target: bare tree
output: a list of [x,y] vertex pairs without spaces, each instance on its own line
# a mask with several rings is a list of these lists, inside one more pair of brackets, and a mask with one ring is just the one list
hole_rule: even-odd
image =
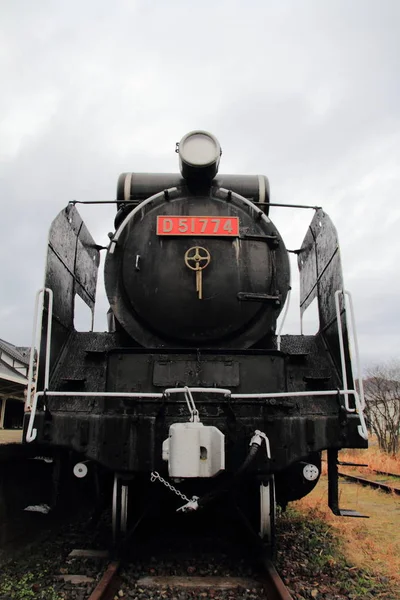
[[400,363],[388,363],[390,364],[377,365],[369,369],[367,373],[367,377],[364,381],[364,385],[366,404],[365,416],[370,429],[377,437],[380,449],[389,454],[396,455],[400,450]]

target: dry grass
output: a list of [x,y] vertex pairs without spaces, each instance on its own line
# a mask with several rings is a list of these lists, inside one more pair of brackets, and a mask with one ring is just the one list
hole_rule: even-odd
[[311,516],[316,514],[326,522],[339,537],[343,545],[343,552],[350,562],[357,568],[362,567],[374,573],[391,578],[396,584],[400,586],[400,501],[398,497],[389,495],[381,491],[363,487],[359,485],[340,481],[340,506],[357,510],[363,514],[370,515],[369,519],[337,517],[333,515],[327,505],[327,476],[322,476],[320,481],[316,488],[310,495],[295,503],[295,507],[303,513]]
[[380,451],[376,443],[372,440],[370,447],[366,450],[349,449],[341,451],[339,457],[340,461],[368,464],[368,468],[362,469],[365,473],[369,471],[377,470],[394,473],[400,475],[400,455],[392,456],[384,453]]

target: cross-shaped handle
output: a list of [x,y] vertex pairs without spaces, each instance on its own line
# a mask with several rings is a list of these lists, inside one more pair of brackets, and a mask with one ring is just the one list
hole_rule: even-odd
[[196,271],[196,290],[198,294],[199,299],[202,299],[202,270],[206,268],[209,264],[211,260],[211,256],[208,250],[203,247],[195,246],[188,249],[185,254],[184,258],[186,266],[190,269]]

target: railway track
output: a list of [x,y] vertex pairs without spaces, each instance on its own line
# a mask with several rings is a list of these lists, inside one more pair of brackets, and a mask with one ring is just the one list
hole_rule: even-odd
[[[125,548],[118,553],[118,560],[105,549],[109,547],[109,522],[110,514],[107,510],[100,522],[89,524],[86,512],[74,522],[67,525],[54,536],[31,548],[22,559],[5,566],[0,579],[0,596],[5,598],[14,597],[3,591],[1,583],[6,582],[9,590],[22,591],[31,597],[32,589],[39,598],[56,597],[68,600],[182,600],[290,600],[292,593],[294,597],[348,598],[339,578],[340,566],[333,573],[330,566],[317,583],[311,559],[309,565],[307,558],[310,549],[309,540],[318,532],[313,527],[304,533],[303,525],[296,519],[286,524],[281,531],[284,551],[290,557],[283,560],[279,552],[279,569],[292,590],[287,589],[258,542],[249,539],[238,527],[234,531],[232,522],[222,523],[222,519],[204,514],[204,518],[190,518],[178,529],[171,518],[151,519],[136,529]],[[325,535],[312,548],[320,556],[325,550]],[[373,594],[383,591],[378,585]]]
[[75,540],[81,546],[74,546],[58,568],[56,589],[65,599],[94,600],[132,599],[141,600],[155,599],[172,600],[200,599],[237,600],[291,600],[291,594],[285,586],[258,535],[252,533],[230,515],[222,507],[220,511],[189,515],[183,519],[179,514],[173,514],[166,519],[164,511],[140,522],[137,526],[134,521],[130,531],[117,547],[105,551],[109,546],[101,531],[105,522],[99,522],[100,534],[94,529],[92,537],[74,528],[72,534],[79,533]]
[[[167,591],[172,592],[172,598],[181,597],[186,598],[185,592],[200,593],[205,598],[220,598],[222,593],[235,594],[236,598],[239,590],[250,591],[257,600],[294,600],[280,577],[273,564],[268,557],[264,556],[260,558],[260,566],[257,579],[231,576],[227,577],[215,576],[149,576],[139,578],[134,585],[134,588],[121,590],[120,598],[125,598],[125,591],[129,594],[135,590],[140,596],[145,590],[149,590],[149,597],[155,597],[155,591],[159,592],[161,597],[166,598]],[[120,587],[121,579],[120,572],[123,568],[120,561],[112,561],[108,565],[97,585],[88,598],[88,600],[112,600]],[[209,596],[207,592],[211,592]]]
[[[380,489],[388,493],[391,493],[396,495],[400,495],[400,482],[398,487],[396,487],[388,484],[383,481],[379,481],[368,479],[368,478],[350,474],[340,471],[339,476],[346,479],[346,480],[361,484],[362,485],[371,487],[375,489]],[[375,473],[387,476],[396,477],[400,480],[400,476],[394,474],[378,471],[374,471]]]
[[[15,511],[20,522],[22,517],[40,522],[32,533],[32,540],[43,539],[49,544],[54,544],[54,556],[59,557],[65,544],[75,543],[70,552],[58,564],[55,560],[55,572],[51,574],[52,565],[48,564],[42,569],[49,572],[47,582],[34,583],[36,590],[41,585],[54,585],[62,597],[83,600],[112,600],[116,596],[122,600],[134,597],[143,600],[150,598],[198,598],[253,598],[257,600],[290,600],[291,596],[272,563],[261,552],[259,538],[252,540],[238,522],[228,520],[225,525],[220,513],[188,517],[186,526],[181,523],[182,518],[175,516],[165,520],[165,516],[153,518],[134,532],[133,539],[118,554],[118,560],[111,560],[112,554],[102,549],[109,546],[103,530],[108,519],[90,527],[86,516],[71,525],[60,516],[59,522],[54,516],[37,513],[25,513],[21,510],[27,501],[23,493],[23,501],[16,503],[14,497]],[[20,533],[19,545],[15,544],[17,551],[13,554],[16,558],[23,555],[30,531],[26,524]],[[3,534],[2,540],[4,548],[0,547],[0,557],[8,548]],[[12,529],[11,514],[6,514],[8,528]],[[57,523],[57,532],[53,543],[54,523]],[[37,564],[41,564],[42,556],[39,550]],[[45,527],[50,520],[53,526]]]
[[385,471],[378,470],[374,469],[374,473],[376,473],[380,475],[384,475],[384,476],[396,478],[400,480],[400,475],[398,474]]
[[120,566],[120,561],[111,561],[108,565],[98,584],[97,585],[90,595],[88,600],[111,600],[119,584],[118,577]]

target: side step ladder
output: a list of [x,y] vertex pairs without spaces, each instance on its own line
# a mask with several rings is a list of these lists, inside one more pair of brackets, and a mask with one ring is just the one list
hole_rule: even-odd
[[339,509],[339,483],[338,464],[345,464],[343,463],[339,463],[338,458],[338,450],[334,449],[328,449],[327,453],[328,471],[328,505],[334,515],[339,516],[362,518],[368,518],[370,517],[354,510],[346,509]]

